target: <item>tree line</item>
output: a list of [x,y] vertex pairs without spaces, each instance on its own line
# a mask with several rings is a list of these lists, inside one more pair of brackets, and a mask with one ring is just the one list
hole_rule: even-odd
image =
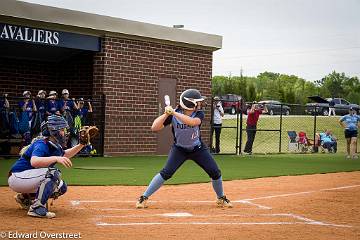
[[214,76],[212,79],[212,92],[213,96],[221,96],[227,94],[234,94],[242,96],[247,101],[274,100],[278,100],[285,103],[296,104],[304,104],[309,101],[308,96],[318,95],[324,98],[333,97],[339,97],[344,98],[353,103],[360,104],[360,82],[358,77],[350,77],[345,75],[345,73],[339,73],[334,71],[321,79],[314,82],[308,81],[296,76],[270,72],[266,72],[260,73],[257,77],[239,76]]

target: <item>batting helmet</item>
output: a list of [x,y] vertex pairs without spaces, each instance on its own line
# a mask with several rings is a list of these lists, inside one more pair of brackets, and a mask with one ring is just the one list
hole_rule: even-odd
[[205,100],[205,98],[201,96],[200,92],[198,90],[194,89],[187,89],[181,94],[180,99],[180,105],[183,109],[190,110],[195,110],[196,107],[198,102],[201,102]]

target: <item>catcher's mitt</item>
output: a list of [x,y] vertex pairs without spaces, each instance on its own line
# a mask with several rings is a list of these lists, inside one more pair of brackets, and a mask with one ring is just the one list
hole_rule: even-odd
[[79,134],[79,140],[80,144],[87,145],[89,145],[91,140],[99,133],[99,129],[95,126],[84,126],[80,129]]

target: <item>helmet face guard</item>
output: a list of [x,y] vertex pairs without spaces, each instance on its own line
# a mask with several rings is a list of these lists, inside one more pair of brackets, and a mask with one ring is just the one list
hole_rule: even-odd
[[[52,115],[48,117],[48,121],[41,124],[41,127],[42,135],[48,137],[52,136],[55,140],[57,144],[61,145],[64,148],[67,142],[67,136],[68,136],[67,132],[67,128],[69,127],[67,122],[63,117],[55,115]],[[60,130],[64,130],[64,134],[60,134]]]
[[60,130],[53,130],[55,131],[50,131],[50,136],[54,137],[56,141],[56,143],[62,146],[62,147],[66,147],[67,139],[68,139],[67,136],[66,131],[65,129],[65,133],[63,136],[60,132]]
[[197,107],[199,102],[203,102],[205,99],[206,98],[202,97],[199,91],[195,89],[188,89],[181,94],[180,99],[180,105],[183,109],[188,110],[196,110]]

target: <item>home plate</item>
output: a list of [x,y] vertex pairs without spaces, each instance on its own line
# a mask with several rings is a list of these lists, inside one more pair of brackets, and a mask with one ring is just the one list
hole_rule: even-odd
[[181,213],[169,213],[159,214],[160,216],[169,217],[189,217],[193,216],[192,214],[184,212],[183,213],[179,212]]

